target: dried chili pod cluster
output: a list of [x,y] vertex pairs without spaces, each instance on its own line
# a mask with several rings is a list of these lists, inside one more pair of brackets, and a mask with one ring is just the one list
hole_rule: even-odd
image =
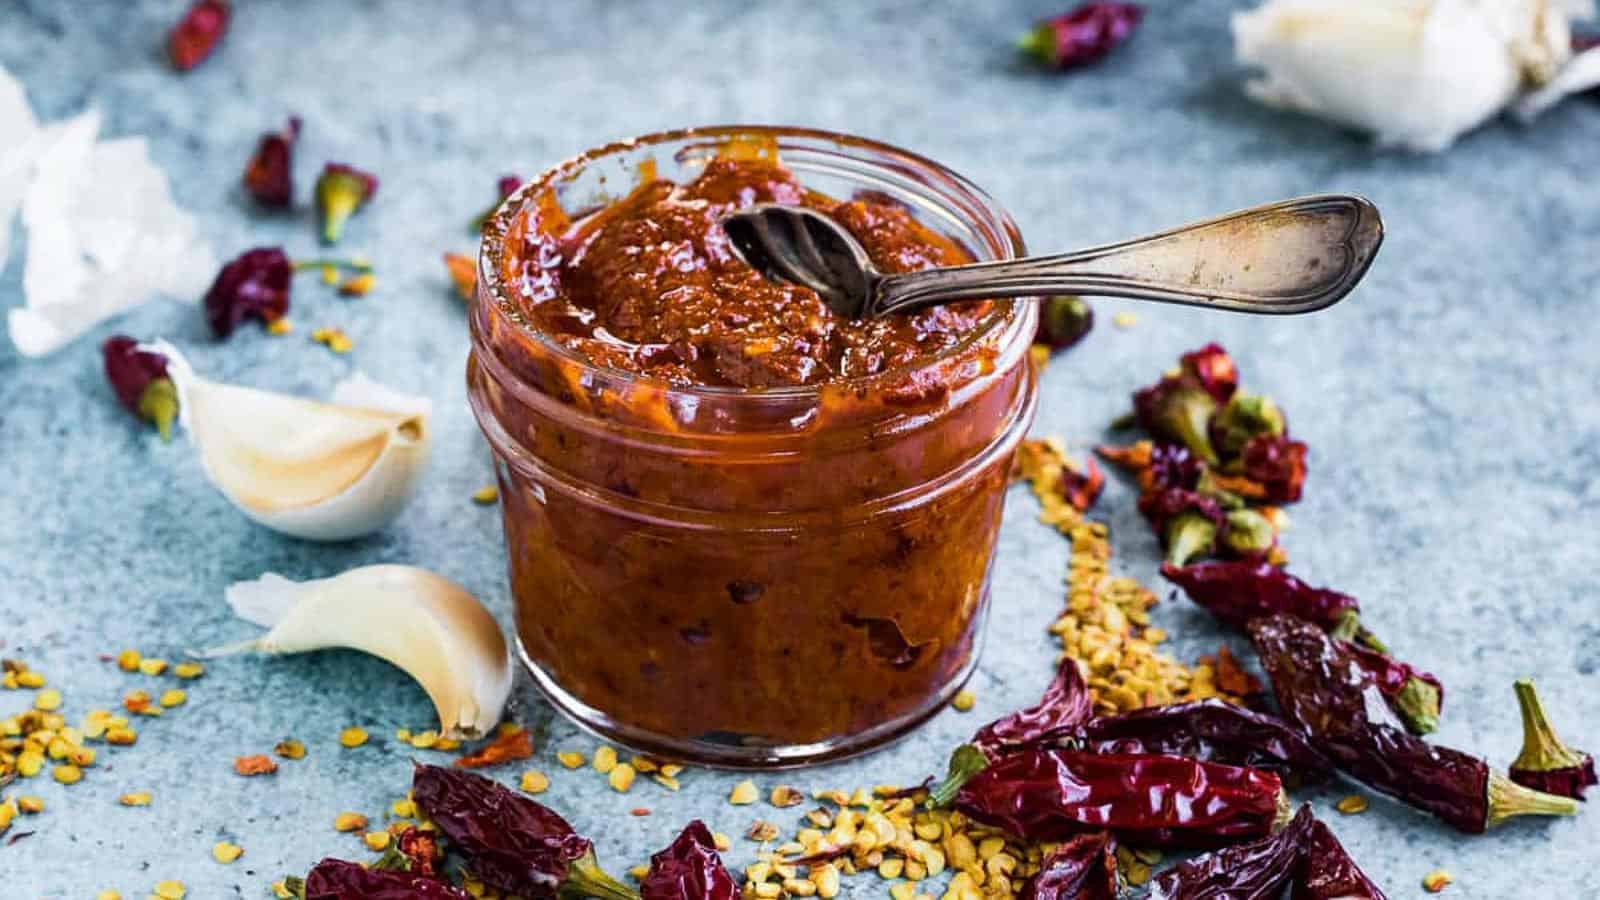
[[1190,599],[1228,625],[1242,630],[1254,619],[1282,614],[1312,623],[1340,639],[1359,664],[1372,676],[1389,704],[1414,733],[1425,734],[1435,729],[1443,700],[1443,686],[1436,677],[1390,657],[1384,645],[1360,625],[1360,607],[1355,597],[1326,588],[1313,587],[1281,568],[1259,560],[1222,561],[1212,560],[1181,567],[1163,564],[1162,575],[1183,589]]
[[1101,447],[1101,455],[1134,473],[1141,491],[1139,509],[1163,542],[1169,563],[1180,566],[1194,559],[1217,555],[1282,562],[1276,506],[1299,500],[1306,471],[1306,445],[1289,437],[1285,415],[1270,398],[1241,392],[1236,364],[1222,347],[1214,343],[1182,356],[1178,368],[1133,394],[1133,419],[1151,438],[1127,447]]
[[1248,631],[1269,677],[1282,715],[1348,775],[1415,807],[1433,814],[1465,833],[1479,833],[1509,818],[1524,815],[1572,815],[1578,807],[1572,799],[1528,789],[1491,770],[1484,760],[1449,748],[1432,745],[1410,734],[1389,714],[1376,682],[1350,650],[1311,622],[1281,614],[1252,621]]

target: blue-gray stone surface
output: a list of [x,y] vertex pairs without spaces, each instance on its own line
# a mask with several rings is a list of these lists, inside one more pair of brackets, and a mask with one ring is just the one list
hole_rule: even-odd
[[[294,336],[273,339],[253,327],[213,344],[195,307],[158,300],[41,361],[0,349],[0,654],[27,659],[63,691],[72,719],[153,680],[124,674],[98,657],[130,646],[167,657],[251,634],[223,605],[224,586],[270,569],[303,579],[381,560],[426,565],[476,591],[505,621],[509,610],[498,512],[469,502],[492,471],[464,398],[465,323],[438,256],[473,247],[466,226],[505,171],[528,174],[609,139],[694,124],[775,121],[859,133],[918,150],[971,176],[1010,209],[1037,250],[1085,246],[1280,197],[1326,190],[1363,192],[1383,208],[1390,237],[1365,284],[1341,306],[1312,317],[1280,321],[1099,301],[1099,330],[1045,373],[1036,433],[1064,435],[1079,451],[1100,439],[1130,391],[1209,338],[1232,349],[1250,386],[1278,397],[1313,450],[1307,496],[1286,539],[1298,573],[1360,596],[1371,627],[1449,686],[1439,741],[1508,762],[1520,742],[1511,679],[1532,675],[1570,742],[1600,750],[1600,551],[1600,359],[1595,286],[1600,283],[1600,193],[1592,186],[1600,104],[1572,100],[1530,129],[1494,123],[1439,157],[1382,154],[1340,130],[1249,104],[1232,61],[1226,0],[1154,3],[1133,43],[1096,67],[1060,76],[1018,64],[1009,44],[1050,3],[600,4],[242,3],[218,53],[190,75],[174,74],[159,49],[181,2],[95,3],[0,1],[0,62],[22,79],[46,120],[100,106],[110,135],[143,134],[223,257],[266,243],[303,255],[317,248],[307,198],[316,167],[331,158],[375,170],[384,184],[340,245],[377,261],[380,288],[353,301],[306,279],[295,288]],[[69,789],[40,777],[20,786],[50,808],[11,827],[33,835],[0,848],[0,895],[82,899],[108,887],[141,898],[161,879],[181,879],[196,898],[265,896],[269,881],[331,855],[365,858],[358,841],[331,828],[343,809],[380,816],[407,785],[411,751],[392,732],[431,725],[431,705],[397,669],[350,652],[215,662],[183,707],[142,726],[136,747],[101,751],[101,764]],[[354,367],[436,402],[436,455],[419,499],[385,534],[339,547],[293,542],[249,523],[209,486],[185,442],[165,444],[118,409],[101,378],[96,344],[111,332],[170,337],[205,373],[265,387],[317,395]],[[994,576],[994,610],[973,713],[946,712],[897,746],[855,762],[756,779],[810,788],[911,781],[940,767],[947,750],[982,720],[1032,700],[1049,675],[1067,550],[1020,487],[1012,493]],[[1420,897],[1423,873],[1442,866],[1456,876],[1449,897],[1600,896],[1600,817],[1520,822],[1471,838],[1380,798],[1360,817],[1331,812],[1337,790],[1307,795],[1390,897]],[[560,720],[534,763],[553,777],[546,799],[590,835],[614,872],[643,861],[694,815],[735,836],[760,816],[790,825],[794,812],[726,804],[734,775],[691,770],[677,795],[643,781],[624,797],[591,771],[563,771],[552,751],[596,745]],[[256,137],[293,113],[305,118],[293,215],[257,214],[237,184]],[[1112,482],[1100,507],[1114,527],[1115,568],[1154,583],[1157,551],[1124,484]],[[1156,610],[1184,658],[1240,643],[1182,602]],[[236,778],[230,760],[295,736],[310,752],[271,778]],[[310,329],[333,324],[352,335],[355,351],[338,357],[307,340]],[[0,307],[21,304],[19,255],[0,278]],[[548,711],[523,678],[517,715],[533,721]],[[369,746],[341,750],[337,732],[360,723],[375,735]],[[246,848],[238,863],[218,865],[209,851],[222,838]],[[848,881],[850,897],[884,896],[886,884],[869,876]],[[117,795],[151,790],[150,808],[121,808]],[[0,715],[23,708],[28,692],[0,692]],[[731,862],[748,863],[756,845],[736,836]],[[1133,328],[1110,326],[1120,311],[1138,312]],[[627,622],[617,622],[617,653],[628,653]]]

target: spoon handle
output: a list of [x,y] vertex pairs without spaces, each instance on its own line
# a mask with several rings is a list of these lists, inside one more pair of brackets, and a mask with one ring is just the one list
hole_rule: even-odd
[[1384,236],[1378,209],[1361,197],[1342,195],[1316,195],[1251,208],[1150,236],[1061,255],[991,262],[883,277],[877,284],[865,316],[899,313],[961,299],[1019,297],[1063,293],[1124,297],[1253,313],[1286,314],[1312,312],[1337,302],[1356,285],[1372,261]]

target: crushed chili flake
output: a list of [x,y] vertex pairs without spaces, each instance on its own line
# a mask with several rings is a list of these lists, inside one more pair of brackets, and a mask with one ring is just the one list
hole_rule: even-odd
[[263,754],[237,757],[234,762],[234,771],[241,776],[252,776],[274,774],[279,767],[270,757]]
[[470,302],[474,298],[476,286],[476,265],[473,258],[462,254],[444,253],[443,259],[449,277],[459,297],[464,301]]
[[279,208],[288,207],[292,201],[292,151],[301,129],[301,119],[291,116],[283,130],[262,135],[257,147],[246,167],[243,178],[245,188],[257,202],[264,206]]
[[531,733],[524,730],[501,735],[474,753],[460,757],[453,764],[460,768],[474,768],[498,765],[508,762],[531,758],[535,752]]
[[357,274],[343,282],[339,286],[339,294],[347,296],[364,296],[372,290],[376,283],[376,275],[369,271]]

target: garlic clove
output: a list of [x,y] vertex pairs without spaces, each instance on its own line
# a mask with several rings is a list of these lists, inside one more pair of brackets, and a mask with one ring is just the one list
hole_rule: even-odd
[[358,373],[337,386],[329,403],[206,380],[196,375],[185,359],[169,345],[157,341],[153,349],[169,357],[169,374],[179,392],[180,420],[196,446],[209,479],[238,508],[257,523],[289,535],[312,540],[334,541],[359,537],[380,530],[395,519],[413,496],[430,454],[429,401],[395,392]]
[[490,732],[501,719],[513,682],[508,646],[495,619],[475,597],[455,583],[419,567],[385,564],[356,568],[330,578],[297,582],[273,573],[229,586],[225,597],[237,616],[271,630],[254,640],[200,652],[207,657],[250,651],[266,654],[289,654],[336,647],[355,649],[382,658],[407,672],[423,687],[439,712],[441,734],[456,739],[478,738]]

